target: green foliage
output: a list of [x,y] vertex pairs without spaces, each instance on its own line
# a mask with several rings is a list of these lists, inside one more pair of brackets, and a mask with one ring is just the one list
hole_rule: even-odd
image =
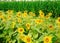
[[11,9],[16,11],[20,11],[18,10],[22,11],[26,10],[35,12],[36,14],[37,15],[38,15],[38,11],[41,10],[43,10],[46,15],[48,12],[52,12],[54,14],[53,17],[56,17],[60,15],[60,9],[59,11],[60,7],[60,2],[56,1],[55,2],[53,1],[48,1],[50,2],[46,1],[39,1],[31,2],[33,1],[28,2],[24,1],[25,2],[20,1],[22,2],[15,2],[11,1],[13,2],[0,2],[0,10],[4,10],[5,11]]

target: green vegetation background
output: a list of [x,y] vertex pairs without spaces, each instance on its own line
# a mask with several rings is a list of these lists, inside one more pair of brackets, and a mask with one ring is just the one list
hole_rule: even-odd
[[27,1],[21,2],[23,1],[19,2],[15,2],[11,1],[13,2],[0,2],[0,10],[4,10],[5,11],[9,9],[17,11],[22,11],[26,10],[29,11],[27,12],[32,11],[36,13],[36,15],[38,15],[38,11],[41,10],[43,10],[46,15],[48,13],[51,12],[53,13],[53,17],[57,17],[60,16],[60,2],[56,1],[36,1],[32,2],[34,1],[26,2]]

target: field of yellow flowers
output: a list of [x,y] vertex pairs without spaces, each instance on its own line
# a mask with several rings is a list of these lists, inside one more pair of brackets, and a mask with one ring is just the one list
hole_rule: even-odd
[[33,12],[26,12],[28,11],[20,12],[22,11],[14,12],[13,10],[9,10],[5,12],[4,11],[0,11],[0,43],[60,43],[60,17],[56,18],[54,18],[50,17],[53,15],[50,11],[49,13],[45,15],[43,11],[41,10],[40,9],[39,14],[37,17],[36,14]]

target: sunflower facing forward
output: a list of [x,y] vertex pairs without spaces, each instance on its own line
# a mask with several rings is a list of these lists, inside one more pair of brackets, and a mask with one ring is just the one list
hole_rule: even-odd
[[51,29],[53,32],[54,28],[54,25],[50,24],[48,27],[50,31]]
[[31,43],[32,41],[30,36],[25,36],[25,43]]
[[17,12],[16,16],[19,17],[21,17],[22,12],[21,14],[21,12]]
[[52,43],[52,37],[50,36],[45,36],[44,39],[44,43]]
[[36,24],[40,24],[44,21],[41,19],[36,19],[35,22]]
[[39,16],[40,18],[44,18],[44,13],[41,9],[39,12]]
[[18,32],[21,33],[25,32],[24,31],[24,28],[18,28]]

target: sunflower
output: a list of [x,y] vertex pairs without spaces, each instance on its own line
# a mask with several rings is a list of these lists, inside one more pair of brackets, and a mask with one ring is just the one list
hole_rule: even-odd
[[60,17],[58,17],[58,19],[56,21],[57,24],[60,24]]
[[0,18],[3,19],[4,17],[5,16],[1,15]]
[[44,17],[47,19],[49,19],[52,14],[53,13],[49,13]]
[[9,14],[7,19],[10,20],[12,16],[10,15]]
[[36,19],[35,22],[36,24],[40,24],[44,21],[41,19]]
[[44,18],[44,13],[41,9],[39,12],[39,16],[40,18]]
[[18,28],[18,32],[21,33],[25,32],[24,31],[24,28]]
[[0,13],[0,17],[1,19],[5,17],[3,15],[1,11]]
[[12,15],[13,14],[13,10],[9,10],[8,9],[7,14]]
[[6,19],[4,18],[1,19],[3,20],[1,21],[6,22]]
[[58,24],[57,27],[60,28],[60,24]]
[[44,42],[45,43],[52,43],[52,36],[46,36],[43,38]]
[[22,12],[21,14],[21,12],[17,12],[16,16],[19,17],[21,17]]
[[48,13],[49,16],[52,16],[52,13]]
[[16,23],[14,22],[12,22],[11,27],[14,28]]
[[24,13],[27,13],[29,11],[25,10]]
[[33,12],[29,12],[29,15],[32,16]]
[[23,13],[22,17],[27,17],[27,13]]
[[27,29],[30,29],[30,23],[27,23],[26,25]]
[[22,17],[27,17],[28,13],[27,15],[27,11],[23,11],[25,12],[22,14]]
[[18,23],[21,23],[22,21],[19,17],[18,19]]
[[35,13],[31,12],[29,12],[30,17],[31,16],[35,16]]
[[2,14],[0,17],[4,23],[6,20],[5,18]]
[[48,26],[49,30],[54,30],[54,26],[51,24]]
[[25,35],[24,34],[20,34],[19,37],[20,39],[24,41]]
[[36,16],[36,14],[34,12],[32,16]]
[[32,40],[30,36],[25,36],[25,40],[24,38],[25,43],[31,43]]
[[45,18],[48,19],[51,17],[48,15],[46,15]]

